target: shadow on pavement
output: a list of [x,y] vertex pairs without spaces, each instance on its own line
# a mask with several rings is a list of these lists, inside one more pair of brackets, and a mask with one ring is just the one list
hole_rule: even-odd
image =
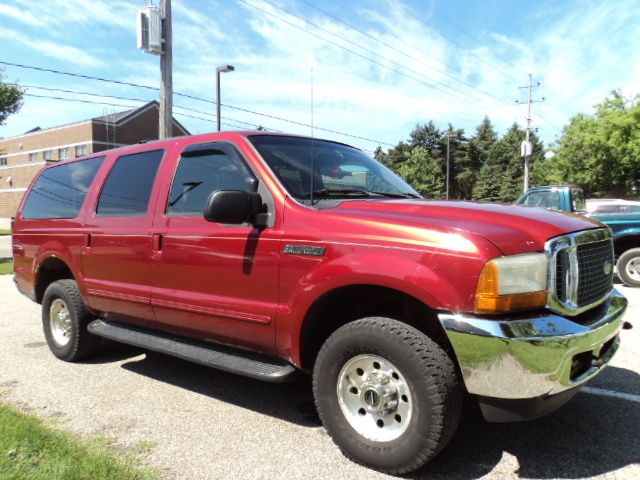
[[321,426],[313,401],[310,377],[302,376],[299,380],[281,384],[267,383],[209,368],[154,352],[146,352],[145,358],[124,363],[122,367],[130,371],[204,395],[254,411],[299,425],[313,427]]
[[[585,393],[580,393],[557,412],[541,419],[519,423],[487,424],[475,409],[468,409],[462,418],[458,432],[448,447],[426,467],[405,478],[418,479],[474,479],[490,473],[500,462],[505,451],[514,456],[520,467],[514,472],[501,472],[502,475],[515,475],[528,478],[580,478],[609,473],[632,464],[640,463],[640,438],[637,434],[637,427],[640,423],[640,403]],[[310,379],[306,376],[295,382],[280,384],[270,384],[196,365],[164,355],[148,352],[145,358],[125,362],[122,367],[133,372],[266,415],[303,426],[321,427],[313,402]],[[626,392],[635,392],[640,382],[640,375],[632,371],[610,366],[599,378],[608,377],[607,388],[611,389],[611,381],[627,384]]]
[[[444,478],[473,479],[486,475],[499,463],[504,452],[512,454],[520,465],[516,472],[501,472],[502,476],[515,475],[526,478],[581,478],[613,472],[628,465],[640,463],[640,438],[637,434],[637,429],[640,424],[640,403],[614,398],[584,393],[579,393],[567,404],[551,415],[532,421],[516,423],[490,424],[483,421],[479,415],[467,415],[463,417],[458,432],[448,447],[429,465],[409,478],[424,479]],[[601,388],[612,389],[611,381],[625,381],[627,386],[618,390],[630,393],[636,390],[640,382],[640,375],[633,371],[609,366],[597,379],[602,383],[607,382]],[[598,386],[592,382],[588,386]]]

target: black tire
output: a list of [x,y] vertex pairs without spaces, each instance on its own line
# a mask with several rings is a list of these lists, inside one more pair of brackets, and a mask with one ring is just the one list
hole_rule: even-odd
[[621,254],[617,261],[618,276],[625,285],[637,287],[640,286],[640,248],[634,248],[628,250]]
[[[43,328],[46,340],[51,351],[56,357],[62,360],[72,362],[92,354],[99,348],[100,338],[90,334],[87,330],[88,323],[96,318],[86,308],[80,295],[76,282],[70,279],[63,279],[51,283],[45,291],[42,304],[42,316]],[[59,326],[56,319],[64,317],[65,327]],[[62,312],[62,317],[56,316],[56,312]],[[54,317],[52,322],[52,313]]]
[[[389,474],[403,474],[417,469],[427,463],[445,447],[457,429],[462,406],[462,390],[454,363],[442,348],[420,331],[401,322],[389,318],[369,317],[344,325],[330,336],[320,350],[313,370],[313,392],[318,413],[328,433],[346,456],[357,463]],[[347,379],[346,385],[352,385],[352,377],[344,374],[348,366],[379,357],[397,369],[403,386],[396,389],[397,410],[380,414],[359,408],[358,413],[364,419],[368,415],[381,430],[387,428],[387,417],[391,428],[400,428],[392,422],[397,419],[401,401],[407,401],[407,420],[398,436],[389,440],[372,440],[354,428],[350,422],[358,422],[357,416],[344,413],[345,401],[362,403],[366,408],[374,408],[377,401],[367,401],[367,389],[371,389],[367,373],[358,368],[356,373],[365,379],[359,388],[350,387],[349,392],[357,396],[355,401],[345,392],[342,396],[343,407],[338,400],[342,383]],[[377,362],[372,362],[371,375],[376,376]],[[399,397],[398,393],[405,385],[408,393]],[[364,433],[374,432],[375,428],[370,430],[362,429]],[[392,378],[397,380],[399,376],[394,372]]]

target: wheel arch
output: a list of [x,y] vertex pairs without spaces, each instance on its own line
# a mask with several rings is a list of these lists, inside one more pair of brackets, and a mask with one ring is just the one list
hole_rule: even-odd
[[42,303],[45,291],[50,284],[58,280],[65,279],[69,279],[76,280],[76,275],[74,274],[69,261],[57,255],[52,254],[46,255],[39,258],[34,269],[34,292],[37,303]]
[[438,320],[436,312],[422,300],[413,295],[391,287],[377,284],[360,283],[340,286],[327,291],[313,302],[304,318],[299,337],[299,359],[301,368],[306,371],[311,371],[320,348],[327,338],[340,327],[361,318],[375,316],[392,318],[412,326],[428,336],[439,345],[455,360],[455,354],[444,329]]
[[616,237],[613,242],[614,248],[614,254],[617,259],[621,254],[630,249],[640,247],[640,233],[633,233]]

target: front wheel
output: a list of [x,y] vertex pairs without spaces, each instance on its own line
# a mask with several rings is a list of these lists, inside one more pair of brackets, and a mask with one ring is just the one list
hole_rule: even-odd
[[618,275],[622,282],[627,285],[636,287],[640,286],[640,248],[634,248],[626,251],[618,258],[616,266],[618,271]]
[[392,474],[408,473],[427,463],[446,445],[456,430],[460,415],[462,395],[457,373],[452,360],[439,346],[420,331],[396,320],[385,318],[371,317],[352,322],[340,328],[327,339],[318,356],[313,373],[313,387],[316,404],[320,417],[328,433],[347,457],[368,467]]

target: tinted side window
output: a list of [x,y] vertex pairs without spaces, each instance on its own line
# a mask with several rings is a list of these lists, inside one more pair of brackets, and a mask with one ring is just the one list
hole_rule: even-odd
[[62,164],[46,170],[40,175],[25,202],[22,214],[23,219],[75,218],[79,212],[88,190],[97,172],[105,157],[97,157],[82,161]]
[[146,214],[150,196],[156,174],[164,152],[163,150],[157,150],[127,155],[118,158],[115,164],[109,173],[99,198],[96,213],[100,216],[142,216]]
[[207,199],[211,192],[218,190],[245,190],[256,191],[257,182],[240,156],[232,147],[224,146],[213,146],[209,149],[183,152],[175,174],[168,202],[167,213],[185,215],[201,215]]

